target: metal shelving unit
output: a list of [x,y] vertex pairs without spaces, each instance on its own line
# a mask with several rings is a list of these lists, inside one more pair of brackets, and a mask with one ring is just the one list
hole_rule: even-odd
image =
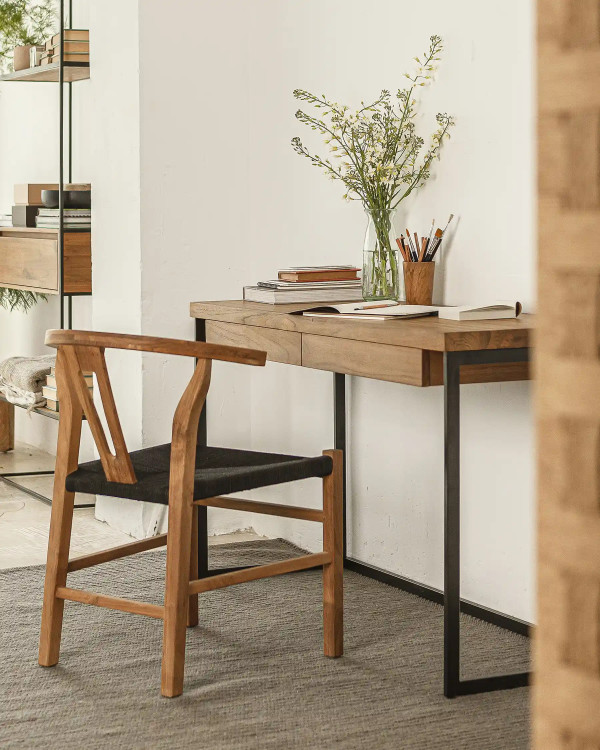
[[[64,255],[64,237],[72,231],[64,227],[64,195],[65,175],[69,183],[73,183],[73,144],[73,83],[90,78],[90,64],[65,62],[64,55],[65,30],[73,29],[73,0],[68,0],[68,26],[65,26],[65,0],[60,0],[60,55],[58,63],[17,71],[0,77],[0,82],[26,82],[59,83],[59,227],[57,235],[58,249],[58,292],[60,308],[60,328],[72,329],[73,317],[73,296],[89,296],[92,292],[65,292]],[[0,480],[46,503],[51,503],[51,499],[17,483],[12,477],[50,475],[54,473],[48,471],[0,472]],[[30,412],[57,420],[60,414],[45,408],[33,408]],[[76,508],[93,507],[91,504],[75,505]],[[67,145],[65,149],[65,133],[67,137]],[[65,150],[67,165],[65,169]],[[65,84],[67,89],[65,98]],[[67,111],[65,118],[65,107]]]

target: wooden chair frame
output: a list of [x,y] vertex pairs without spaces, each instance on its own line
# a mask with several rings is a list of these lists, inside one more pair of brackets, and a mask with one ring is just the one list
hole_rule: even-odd
[[[174,697],[183,692],[186,628],[198,625],[198,594],[243,582],[323,565],[324,653],[331,658],[343,654],[343,576],[342,453],[335,450],[323,451],[333,460],[333,473],[323,478],[323,510],[316,510],[224,497],[195,500],[193,494],[198,423],[210,383],[212,359],[264,367],[267,354],[256,350],[163,338],[83,331],[49,330],[46,335],[46,345],[57,348],[56,375],[58,393],[61,406],[38,663],[49,668],[59,661],[64,602],[68,600],[152,617],[164,620],[161,688],[163,696]],[[136,482],[135,472],[126,446],[111,387],[104,355],[105,348],[152,352],[195,357],[197,362],[193,375],[180,400],[173,418],[170,469],[168,533],[70,560],[69,552],[75,493],[66,491],[66,477],[77,469],[83,416],[87,417],[107,481],[132,484]],[[198,579],[198,505],[269,514],[323,523],[323,551],[284,561]],[[67,573],[165,545],[167,550],[164,606],[140,602],[67,587]],[[83,376],[84,370],[95,373],[115,453],[110,450],[106,435]]]

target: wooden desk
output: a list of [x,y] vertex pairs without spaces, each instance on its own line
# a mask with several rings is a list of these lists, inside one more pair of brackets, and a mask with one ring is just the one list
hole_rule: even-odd
[[[190,315],[196,319],[196,339],[264,350],[271,361],[334,372],[334,420],[335,448],[346,450],[346,400],[345,375],[352,375],[422,387],[442,386],[444,390],[444,429],[445,451],[444,482],[445,506],[444,533],[444,593],[348,557],[344,546],[345,567],[444,604],[444,694],[448,697],[528,685],[529,672],[469,680],[460,680],[460,651],[459,620],[461,611],[522,634],[528,633],[528,624],[460,598],[460,384],[522,380],[529,378],[529,362],[533,317],[525,314],[518,319],[492,321],[458,322],[429,318],[389,321],[341,320],[293,315],[302,305],[269,305],[239,301],[192,302]],[[203,519],[202,556],[207,575],[206,518]],[[204,413],[199,439],[206,441],[206,417]],[[344,517],[346,508],[346,486],[344,482]]]

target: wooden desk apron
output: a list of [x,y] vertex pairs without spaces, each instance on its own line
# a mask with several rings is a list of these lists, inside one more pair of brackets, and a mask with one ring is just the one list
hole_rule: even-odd
[[[489,350],[530,347],[534,316],[524,314],[517,319],[460,322],[428,318],[392,321],[341,320],[290,315],[291,311],[315,305],[271,305],[233,300],[235,301],[193,302],[190,307],[191,316],[206,321],[206,342],[253,348],[266,351],[269,360],[316,369],[424,387],[443,385],[443,354],[450,351]],[[524,380],[530,377],[528,363],[511,363],[467,365],[461,368],[461,383],[475,383]]]

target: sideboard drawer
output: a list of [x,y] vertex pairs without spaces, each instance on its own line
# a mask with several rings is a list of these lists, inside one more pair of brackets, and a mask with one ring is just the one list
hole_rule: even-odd
[[311,368],[419,386],[429,385],[428,355],[420,349],[324,336],[302,334],[302,365]]
[[[48,230],[24,228],[0,228],[0,287],[17,288],[47,294],[57,294],[59,290],[59,273],[58,234],[57,230]],[[91,293],[91,232],[67,232],[64,236],[64,291],[68,293]]]
[[271,329],[248,325],[206,320],[206,342],[241,347],[266,351],[268,360],[289,364],[302,365],[301,334],[296,332]]

